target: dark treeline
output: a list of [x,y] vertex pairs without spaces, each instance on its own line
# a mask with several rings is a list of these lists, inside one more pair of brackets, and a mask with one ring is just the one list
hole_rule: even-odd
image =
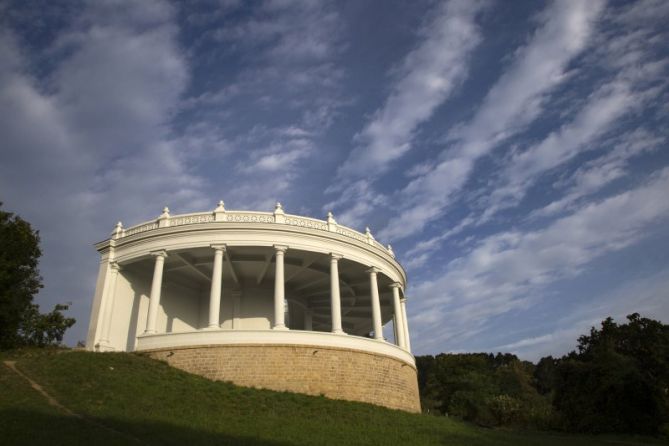
[[603,321],[600,328],[592,328],[589,335],[580,336],[576,350],[560,358],[544,357],[536,364],[518,359],[515,355],[498,353],[444,354],[416,357],[422,406],[424,411],[434,414],[453,416],[485,426],[494,427],[501,426],[597,433],[609,432],[669,435],[669,326],[636,314],[628,315],[626,324],[617,324],[610,318]]

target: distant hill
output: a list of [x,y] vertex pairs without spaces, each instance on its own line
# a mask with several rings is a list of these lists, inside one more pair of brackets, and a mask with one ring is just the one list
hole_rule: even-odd
[[[96,446],[112,444],[186,445],[191,446],[207,444],[256,445],[561,445],[607,445],[663,444],[652,440],[639,438],[570,436],[532,432],[511,432],[478,428],[449,418],[405,413],[361,403],[331,400],[324,398],[238,387],[228,383],[211,381],[172,368],[163,363],[134,354],[120,353],[101,354],[64,350],[27,350],[0,354],[0,441],[4,445],[57,445],[92,444]],[[46,394],[57,401],[50,404],[45,395],[33,388],[27,378],[41,387]],[[5,364],[9,360],[20,374]]]

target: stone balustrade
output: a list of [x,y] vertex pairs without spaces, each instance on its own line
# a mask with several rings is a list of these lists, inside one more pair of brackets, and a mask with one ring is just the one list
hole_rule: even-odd
[[274,212],[243,211],[231,211],[225,209],[222,200],[214,211],[173,215],[169,214],[169,209],[165,207],[161,216],[155,220],[141,223],[128,228],[123,228],[122,223],[118,223],[112,234],[112,239],[118,239],[166,227],[172,227],[195,224],[248,223],[288,225],[317,230],[333,232],[373,246],[394,257],[391,246],[386,247],[374,239],[369,228],[363,233],[337,223],[334,219],[332,213],[328,213],[327,220],[323,220],[284,213],[281,203],[277,204]]

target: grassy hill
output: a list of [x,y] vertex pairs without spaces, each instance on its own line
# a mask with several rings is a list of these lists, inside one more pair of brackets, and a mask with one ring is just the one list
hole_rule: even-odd
[[227,383],[210,381],[172,368],[163,363],[136,355],[119,353],[97,354],[75,351],[30,350],[0,354],[0,361],[16,361],[15,367],[39,385],[64,407],[55,407],[24,378],[4,364],[0,364],[0,443],[4,445],[24,444],[37,445],[115,444],[186,445],[190,446],[215,444],[252,445],[537,445],[547,446],[568,444],[574,446],[666,444],[656,440],[634,437],[601,437],[571,436],[548,433],[485,430],[448,418],[409,414],[360,403],[328,400],[324,398],[238,387]]

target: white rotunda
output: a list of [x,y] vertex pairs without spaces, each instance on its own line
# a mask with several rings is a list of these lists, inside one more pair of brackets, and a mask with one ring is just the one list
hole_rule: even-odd
[[[337,223],[330,212],[326,221],[285,213],[278,202],[273,212],[228,211],[222,201],[213,212],[171,215],[166,207],[158,218],[126,229],[119,222],[109,238],[95,245],[101,258],[86,347],[96,351],[136,351],[168,362],[173,366],[214,379],[230,381],[240,385],[291,391],[366,402],[409,411],[420,411],[415,362],[411,353],[404,294],[406,274],[391,250],[375,240],[368,228],[364,234]],[[392,343],[383,337],[383,325],[393,320]]]

